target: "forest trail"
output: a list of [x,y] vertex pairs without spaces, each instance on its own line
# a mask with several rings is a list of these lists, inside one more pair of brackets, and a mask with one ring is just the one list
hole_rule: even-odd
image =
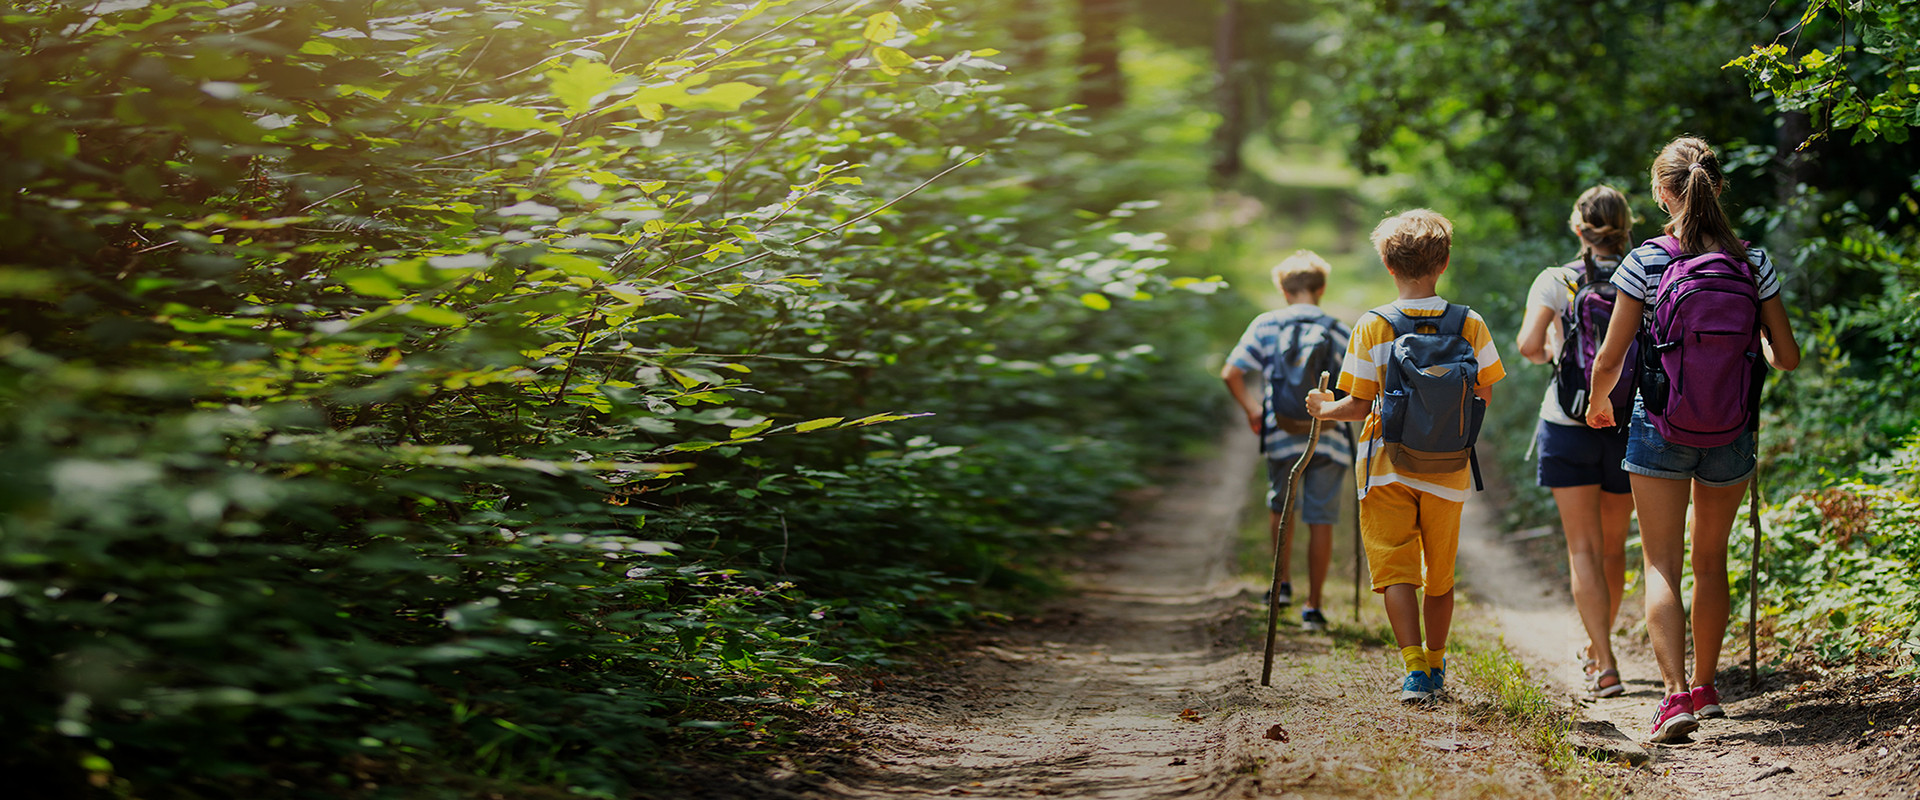
[[872,720],[858,776],[837,776],[824,787],[824,796],[856,798],[903,797],[942,794],[1011,798],[1058,794],[1085,797],[1167,798],[1216,795],[1238,779],[1238,764],[1221,763],[1225,732],[1214,710],[1257,705],[1241,649],[1249,607],[1234,569],[1233,531],[1246,504],[1247,480],[1259,460],[1245,431],[1224,444],[1219,456],[1202,462],[1150,502],[1146,512],[1125,525],[1092,570],[1079,578],[1076,596],[1048,610],[1041,625],[1010,628],[1002,636],[981,638],[959,658],[956,673],[924,686],[907,679],[890,683],[865,716]]
[[[941,662],[883,679],[862,701],[858,754],[789,785],[800,797],[860,800],[913,797],[1255,798],[1413,796],[1474,799],[1567,796],[1579,788],[1565,777],[1544,774],[1538,753],[1487,709],[1491,702],[1459,661],[1453,702],[1413,709],[1392,702],[1397,677],[1374,595],[1363,599],[1363,623],[1351,624],[1350,588],[1329,582],[1332,634],[1305,634],[1285,616],[1272,687],[1259,687],[1260,587],[1235,574],[1234,532],[1249,507],[1258,461],[1250,435],[1237,430],[1224,437],[1215,456],[1195,463],[1139,504],[1077,578],[1076,589],[1040,614],[965,641]],[[1484,495],[1467,508],[1461,554],[1464,596],[1453,641],[1501,641],[1551,695],[1583,709],[1580,742],[1619,762],[1590,776],[1641,797],[1915,798],[1912,767],[1897,740],[1891,753],[1856,746],[1873,719],[1890,728],[1914,707],[1912,697],[1841,697],[1875,687],[1746,697],[1743,677],[1721,677],[1732,719],[1710,721],[1692,745],[1644,745],[1643,724],[1659,694],[1650,653],[1626,636],[1620,646],[1629,694],[1595,703],[1582,700],[1573,663],[1578,623],[1564,590],[1502,543]],[[1351,573],[1345,543],[1337,540],[1334,578]],[[1625,765],[1648,753],[1642,770]]]
[[[1374,595],[1363,599],[1364,624],[1351,625],[1351,587],[1328,583],[1332,634],[1304,633],[1286,616],[1271,687],[1259,687],[1261,610],[1257,586],[1234,573],[1235,532],[1250,504],[1258,462],[1251,434],[1237,429],[1224,438],[1215,457],[1196,463],[1127,519],[1078,581],[1077,592],[1053,605],[1040,617],[976,639],[920,674],[889,676],[855,722],[862,730],[861,755],[816,778],[806,797],[862,799],[929,796],[1147,798],[1356,797],[1416,794],[1445,797],[1538,797],[1555,791],[1536,767],[1538,759],[1503,726],[1472,716],[1462,702],[1415,708],[1393,702],[1398,680]],[[1342,523],[1333,575],[1351,575],[1346,527]],[[1490,625],[1491,619],[1468,608],[1457,630]]]

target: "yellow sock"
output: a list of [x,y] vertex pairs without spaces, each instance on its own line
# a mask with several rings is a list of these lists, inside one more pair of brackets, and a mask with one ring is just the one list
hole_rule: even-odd
[[1409,672],[1425,672],[1428,668],[1427,651],[1421,646],[1415,645],[1402,648],[1401,654],[1406,667]]
[[1445,669],[1445,647],[1438,650],[1425,650],[1425,659],[1430,668],[1435,669]]

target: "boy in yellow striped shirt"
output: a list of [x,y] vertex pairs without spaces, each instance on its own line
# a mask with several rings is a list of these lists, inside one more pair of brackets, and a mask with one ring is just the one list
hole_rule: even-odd
[[[1383,442],[1380,409],[1383,366],[1389,364],[1397,332],[1384,314],[1439,319],[1450,306],[1435,290],[1450,258],[1452,223],[1432,210],[1416,209],[1388,218],[1374,230],[1371,239],[1395,283],[1399,299],[1366,314],[1354,325],[1337,387],[1349,395],[1337,401],[1332,391],[1314,390],[1307,397],[1308,412],[1322,420],[1364,421],[1356,468],[1362,535],[1370,565],[1372,589],[1384,596],[1385,607],[1408,674],[1399,697],[1406,702],[1422,702],[1443,689],[1445,648],[1454,604],[1454,569],[1462,505],[1473,480],[1466,464],[1440,472],[1411,471],[1390,450],[1399,445]],[[1475,395],[1490,403],[1493,384],[1506,376],[1486,323],[1479,315],[1466,308],[1459,334],[1469,342],[1477,368]]]

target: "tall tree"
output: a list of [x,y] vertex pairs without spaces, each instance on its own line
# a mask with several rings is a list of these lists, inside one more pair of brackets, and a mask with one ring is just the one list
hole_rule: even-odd
[[1243,167],[1240,151],[1246,135],[1245,93],[1237,37],[1240,15],[1240,0],[1222,0],[1220,13],[1216,21],[1214,47],[1218,102],[1221,121],[1214,134],[1215,153],[1212,168],[1214,176],[1221,181],[1229,181],[1238,176]]
[[1083,37],[1077,60],[1082,70],[1076,101],[1095,111],[1116,108],[1125,101],[1124,81],[1120,65],[1121,48],[1119,38],[1127,13],[1125,0],[1077,0],[1077,24]]

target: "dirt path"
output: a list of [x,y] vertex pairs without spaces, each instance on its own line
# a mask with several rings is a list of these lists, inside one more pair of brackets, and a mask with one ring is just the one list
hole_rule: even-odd
[[1461,551],[1462,567],[1477,598],[1497,616],[1507,644],[1543,681],[1581,710],[1584,729],[1617,729],[1651,757],[1646,771],[1619,777],[1638,796],[1685,798],[1920,798],[1920,686],[1869,672],[1850,675],[1767,674],[1759,694],[1749,690],[1745,646],[1729,647],[1717,679],[1728,718],[1703,721],[1691,743],[1665,746],[1645,742],[1650,719],[1663,694],[1658,670],[1639,621],[1640,594],[1630,595],[1623,607],[1624,634],[1616,630],[1616,654],[1629,692],[1613,699],[1586,700],[1573,654],[1585,641],[1565,583],[1550,580],[1499,540],[1484,502],[1469,505]]
[[[1079,583],[1079,592],[1050,608],[1037,624],[1012,625],[958,653],[943,668],[889,677],[856,721],[863,731],[861,755],[819,777],[805,796],[843,798],[950,796],[1132,798],[1348,797],[1360,796],[1535,797],[1552,793],[1533,754],[1509,732],[1470,713],[1471,702],[1410,709],[1393,701],[1399,679],[1376,600],[1368,594],[1363,621],[1354,626],[1350,585],[1329,584],[1334,634],[1306,634],[1287,616],[1272,687],[1257,686],[1260,662],[1258,586],[1235,574],[1235,534],[1250,503],[1257,461],[1251,436],[1240,430],[1224,439],[1217,457],[1198,464],[1127,522]],[[1349,575],[1351,562],[1339,557],[1333,574]],[[1469,613],[1462,626],[1491,624]]]
[[[1415,708],[1393,702],[1398,676],[1379,603],[1369,594],[1353,624],[1346,542],[1339,543],[1329,592],[1332,634],[1307,634],[1286,618],[1272,687],[1259,687],[1260,586],[1237,573],[1234,548],[1252,499],[1257,463],[1251,436],[1238,430],[1224,438],[1215,457],[1195,464],[1126,519],[1078,578],[1075,591],[1040,614],[973,638],[936,662],[880,679],[852,720],[859,748],[780,781],[796,797],[864,800],[927,796],[1137,798],[1375,797],[1516,798],[1628,793],[1649,797],[1920,798],[1920,723],[1912,683],[1826,681],[1814,689],[1747,698],[1731,676],[1722,676],[1732,720],[1709,723],[1695,745],[1651,747],[1647,768],[1597,767],[1575,776],[1543,770],[1540,752],[1501,720],[1473,662],[1456,662],[1452,702]],[[1554,696],[1579,704],[1573,655],[1577,628],[1563,588],[1500,542],[1484,498],[1468,506],[1461,554],[1465,595],[1454,640],[1503,641]],[[1649,654],[1623,636],[1623,667],[1631,692],[1585,709],[1590,729],[1611,723],[1636,743],[1658,694]],[[1637,747],[1614,740],[1614,753],[1631,754]]]
[[1183,710],[1252,703],[1236,642],[1246,609],[1234,571],[1233,531],[1245,502],[1245,480],[1258,460],[1249,438],[1231,444],[1156,499],[1144,515],[1128,524],[1092,572],[1081,577],[1078,596],[1049,610],[1040,626],[1009,628],[1002,636],[985,638],[959,660],[955,674],[907,678],[873,699],[868,755],[855,773],[830,779],[824,794],[841,797],[897,797],[942,794],[1006,797],[1063,794],[1081,797],[1188,797],[1232,783],[1234,770],[1211,763],[1223,736],[1217,725],[1182,721]]

